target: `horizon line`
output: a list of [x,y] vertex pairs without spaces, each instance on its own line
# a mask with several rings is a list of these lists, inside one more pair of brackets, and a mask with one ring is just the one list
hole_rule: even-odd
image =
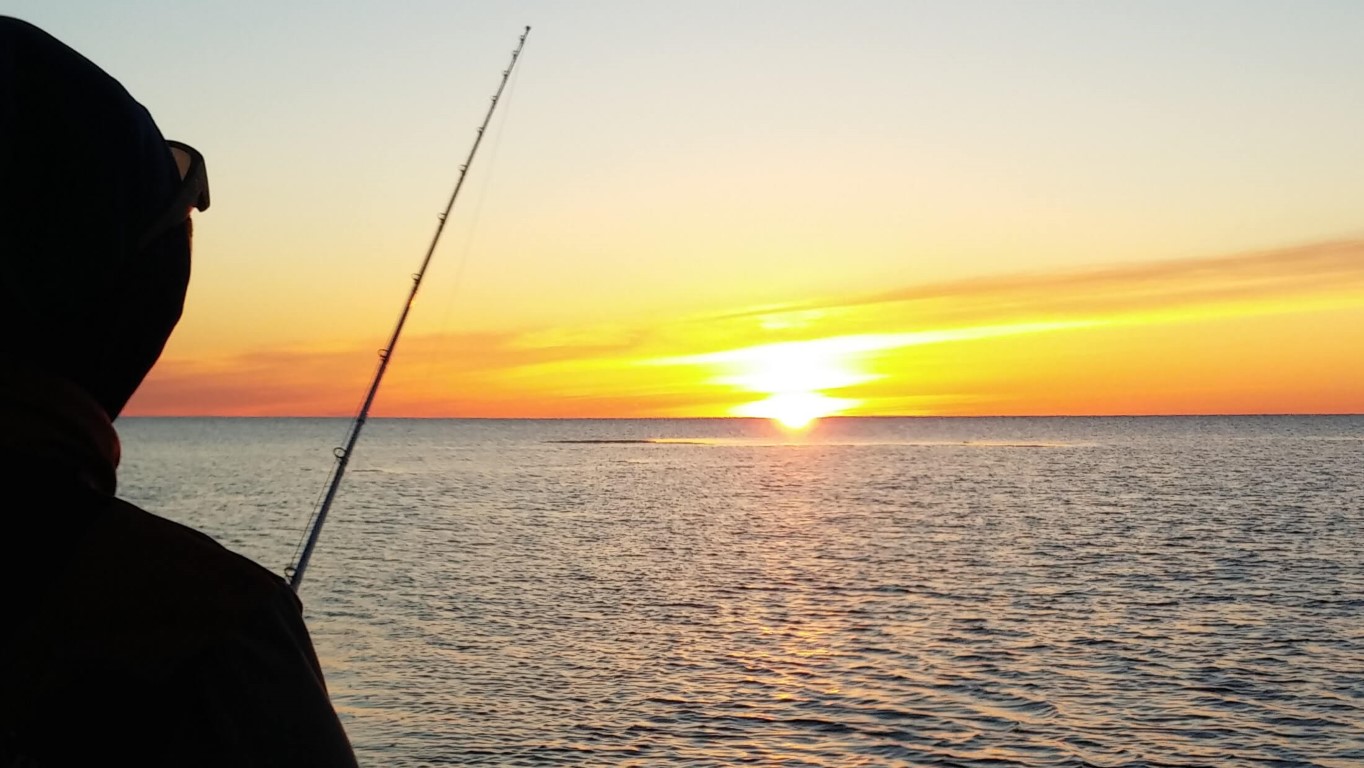
[[[898,419],[1021,419],[1058,418],[1081,419],[1114,418],[1250,418],[1273,417],[1364,417],[1364,412],[1224,412],[1220,413],[1156,413],[1080,414],[965,414],[943,415],[921,414],[906,415],[886,414],[836,415],[820,417],[815,421],[842,420]],[[657,416],[550,416],[546,417],[524,416],[371,416],[367,420],[537,421],[746,421],[766,422],[774,420],[768,417],[742,416],[693,416],[679,417]],[[355,416],[333,415],[241,415],[219,414],[156,414],[140,415],[120,415],[117,419],[277,419],[355,420]]]

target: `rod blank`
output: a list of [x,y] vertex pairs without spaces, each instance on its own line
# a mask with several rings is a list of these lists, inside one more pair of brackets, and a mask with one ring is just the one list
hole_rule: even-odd
[[511,57],[511,63],[505,70],[482,123],[477,130],[476,137],[465,161],[460,167],[458,178],[444,211],[439,214],[437,226],[419,269],[412,277],[412,284],[388,344],[379,351],[379,364],[360,410],[350,427],[344,446],[334,450],[336,459],[325,495],[309,521],[304,542],[296,552],[294,561],[285,568],[285,575],[294,593],[298,590],[345,472],[378,390],[392,357],[414,301],[453,207],[511,74],[523,49],[531,28],[526,26]]

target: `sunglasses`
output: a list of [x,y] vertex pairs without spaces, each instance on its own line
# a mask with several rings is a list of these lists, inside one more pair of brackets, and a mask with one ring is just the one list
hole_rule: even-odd
[[150,226],[139,241],[138,250],[143,250],[152,242],[167,231],[184,223],[189,218],[191,209],[203,211],[209,207],[209,191],[207,175],[203,157],[198,151],[187,145],[176,141],[166,141],[167,146],[175,163],[181,180],[174,199],[163,214]]

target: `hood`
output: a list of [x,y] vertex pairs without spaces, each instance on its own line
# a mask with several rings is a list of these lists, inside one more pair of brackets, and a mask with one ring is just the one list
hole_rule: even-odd
[[73,383],[95,400],[110,418],[117,416],[157,359],[181,313],[189,275],[189,224],[176,226],[142,248],[138,241],[175,197],[180,178],[167,146],[151,116],[119,83],[87,59],[36,27],[15,19],[0,17],[0,330],[6,337],[7,356]]

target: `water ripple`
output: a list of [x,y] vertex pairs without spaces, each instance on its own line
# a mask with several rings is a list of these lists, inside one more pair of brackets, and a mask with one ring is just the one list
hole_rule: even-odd
[[[364,762],[377,765],[868,766],[1344,766],[1364,764],[1364,548],[1364,473],[1359,473],[1364,418],[1335,419],[877,420],[834,426],[838,433],[797,446],[723,422],[376,422],[334,516],[303,597],[335,698]],[[133,423],[125,487],[161,510],[196,510],[183,518],[266,563],[284,563],[295,534],[284,508],[306,509],[324,467],[303,459],[324,422],[252,422]]]

